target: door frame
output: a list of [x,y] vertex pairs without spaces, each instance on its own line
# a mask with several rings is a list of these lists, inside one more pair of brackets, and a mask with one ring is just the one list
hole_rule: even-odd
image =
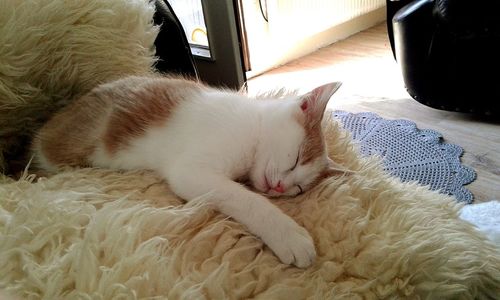
[[242,39],[240,35],[241,31],[240,24],[238,1],[226,0],[203,0],[202,5],[206,25],[210,51],[210,58],[194,55],[195,60],[201,80],[211,85],[220,86],[236,89],[240,89],[246,81],[246,75],[244,69],[243,62]]

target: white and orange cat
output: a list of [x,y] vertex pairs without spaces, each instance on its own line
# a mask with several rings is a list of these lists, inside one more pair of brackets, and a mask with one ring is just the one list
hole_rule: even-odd
[[[204,195],[219,211],[234,218],[263,240],[284,263],[304,268],[310,266],[316,255],[314,244],[308,232],[269,201],[267,197],[294,196],[309,189],[336,170],[327,155],[321,123],[328,100],[341,84],[337,83],[326,84],[300,96],[286,96],[281,99],[253,99],[240,93],[212,88],[189,80],[151,75],[147,76],[132,76],[99,86],[83,97],[74,101],[45,124],[36,136],[33,144],[36,160],[46,170],[55,170],[62,166],[91,166],[121,169],[151,169],[162,175],[176,195],[188,201]],[[254,189],[253,191],[243,185],[241,181],[248,181]]]

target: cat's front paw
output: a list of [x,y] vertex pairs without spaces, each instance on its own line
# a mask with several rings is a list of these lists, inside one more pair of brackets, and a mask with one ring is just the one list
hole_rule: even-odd
[[307,268],[313,263],[316,256],[316,252],[313,240],[305,228],[301,227],[291,219],[281,226],[277,226],[272,232],[271,237],[268,241],[264,240],[267,244],[284,264],[292,264],[300,268]]

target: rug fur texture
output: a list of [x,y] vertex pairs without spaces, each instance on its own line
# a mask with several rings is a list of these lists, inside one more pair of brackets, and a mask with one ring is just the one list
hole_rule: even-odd
[[330,178],[314,189],[294,199],[274,201],[280,208],[308,230],[314,239],[318,257],[313,266],[304,270],[282,264],[266,246],[237,222],[199,202],[185,204],[170,192],[166,183],[148,171],[122,172],[98,169],[68,170],[48,178],[36,179],[32,176],[0,186],[0,287],[11,294],[34,299],[143,299],[153,297],[173,299],[376,299],[494,299],[500,295],[500,253],[475,227],[457,217],[460,206],[453,198],[442,195],[415,184],[404,183],[383,173],[378,160],[360,158],[349,137],[336,122],[330,121],[327,126],[328,144],[331,158],[357,172],[353,175]]
[[87,92],[98,84],[129,74],[140,74],[150,71],[155,61],[153,44],[159,30],[153,25],[154,4],[141,0],[1,0],[0,8],[0,172],[10,172],[7,160],[22,157],[33,132],[54,112],[74,98]]

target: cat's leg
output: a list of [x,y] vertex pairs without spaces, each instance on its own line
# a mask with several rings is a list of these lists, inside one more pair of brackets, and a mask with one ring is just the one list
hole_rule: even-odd
[[179,196],[188,200],[204,195],[208,195],[208,200],[221,212],[230,216],[247,227],[249,231],[258,236],[270,247],[283,263],[295,265],[302,268],[310,266],[316,255],[314,244],[312,239],[307,231],[279,209],[266,198],[247,189],[243,186],[223,176],[197,170],[191,170],[187,172],[178,172],[174,175],[170,174],[167,179],[172,189]]

